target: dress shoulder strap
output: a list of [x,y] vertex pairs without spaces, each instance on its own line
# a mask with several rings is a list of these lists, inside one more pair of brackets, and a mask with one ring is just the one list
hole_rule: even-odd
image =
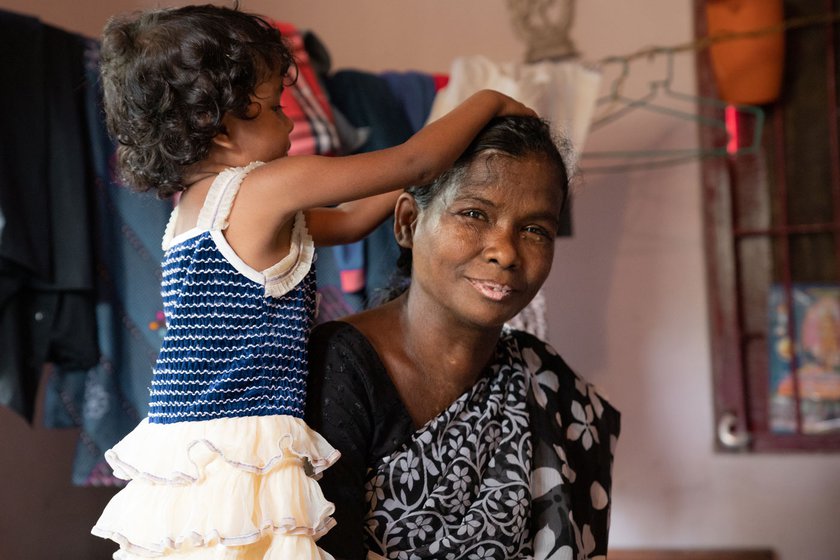
[[251,163],[244,167],[229,168],[219,174],[209,189],[197,221],[196,227],[201,230],[225,230],[228,226],[228,219],[233,203],[242,181],[250,171],[265,163],[258,161]]

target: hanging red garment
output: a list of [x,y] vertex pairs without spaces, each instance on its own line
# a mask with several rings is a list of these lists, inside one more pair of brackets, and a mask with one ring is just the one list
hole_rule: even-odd
[[335,124],[334,116],[327,96],[321,86],[315,73],[304,45],[303,37],[294,25],[283,22],[272,22],[292,48],[297,65],[297,81],[285,89],[281,97],[281,103],[285,114],[294,122],[294,128],[290,136],[291,147],[288,155],[336,155],[340,150],[340,140]]

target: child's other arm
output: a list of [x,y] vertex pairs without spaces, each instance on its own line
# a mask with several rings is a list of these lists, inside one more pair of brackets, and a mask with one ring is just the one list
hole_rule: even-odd
[[369,234],[389,216],[393,214],[396,200],[404,189],[400,189],[381,194],[341,204],[335,207],[327,208],[315,208],[306,212],[306,221],[308,230],[317,246],[327,246],[351,243],[362,239]]

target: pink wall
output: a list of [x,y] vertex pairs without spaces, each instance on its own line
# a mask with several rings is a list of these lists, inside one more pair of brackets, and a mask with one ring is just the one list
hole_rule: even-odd
[[[548,281],[550,339],[571,365],[600,386],[623,412],[623,431],[617,454],[611,543],[616,547],[775,548],[781,560],[823,560],[840,557],[840,482],[840,455],[724,455],[713,452],[713,427],[701,223],[699,169],[696,161],[675,167],[616,175],[586,173],[575,207],[575,236],[557,245],[554,269]],[[524,49],[508,23],[505,0],[354,0],[246,0],[243,7],[316,31],[332,54],[335,68],[447,71],[452,57],[480,53],[500,62],[521,60]],[[30,429],[7,411],[0,410],[0,476],[4,508],[0,512],[0,556],[5,560],[101,557],[97,541],[86,534],[109,491],[71,488],[68,483],[74,434]],[[580,0],[572,36],[588,61],[653,45],[675,45],[692,39],[692,0]],[[610,144],[636,149],[691,146],[697,133],[692,122],[628,118],[590,136],[586,150],[604,149]],[[109,13],[158,2],[79,0],[0,0],[0,7],[40,15],[46,22],[95,36]],[[662,60],[635,63],[627,85],[629,94],[663,75]],[[692,56],[680,55],[676,60],[675,91],[694,91]],[[606,68],[604,86],[608,87],[612,76]]]

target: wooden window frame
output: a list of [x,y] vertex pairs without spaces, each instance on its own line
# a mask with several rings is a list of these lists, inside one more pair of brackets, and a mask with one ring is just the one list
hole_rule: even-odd
[[[767,352],[755,352],[755,338],[761,335],[744,328],[744,310],[750,290],[744,290],[743,239],[763,236],[771,244],[773,264],[782,268],[781,282],[788,288],[787,306],[790,312],[790,262],[789,241],[792,235],[802,234],[803,226],[789,226],[784,219],[763,230],[752,230],[738,224],[738,204],[743,202],[745,194],[766,188],[767,162],[776,167],[774,192],[779,196],[766,195],[784,208],[786,197],[784,129],[784,101],[766,107],[765,146],[764,154],[702,160],[702,200],[710,330],[711,358],[717,431],[716,446],[719,451],[840,451],[840,433],[810,434],[802,433],[799,406],[797,397],[797,432],[790,434],[775,433],[770,428],[768,361]],[[835,260],[840,266],[840,150],[838,146],[837,103],[828,103],[829,145],[832,191],[834,195],[834,218],[829,224],[814,224],[834,234]],[[837,24],[826,24],[826,68],[836,69],[826,72],[827,99],[837,99]],[[718,97],[707,48],[697,52],[696,62],[699,96]],[[721,146],[727,139],[720,131],[700,127],[700,141],[702,148]],[[695,37],[706,37],[705,0],[694,0]],[[697,109],[702,116],[720,118],[719,110],[702,106]],[[825,0],[825,12],[835,12],[837,1]],[[798,395],[799,388],[794,381],[794,394]],[[764,332],[764,345],[766,349],[768,333]]]

